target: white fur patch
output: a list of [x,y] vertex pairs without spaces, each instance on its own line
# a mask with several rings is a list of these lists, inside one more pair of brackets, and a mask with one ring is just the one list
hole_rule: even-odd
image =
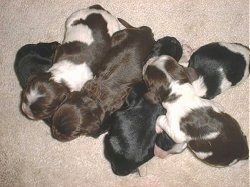
[[220,73],[222,77],[222,79],[220,87],[221,92],[226,90],[229,89],[232,85],[232,83],[231,82],[227,80],[226,76],[222,68],[219,68],[218,70]]
[[52,73],[51,79],[58,83],[62,83],[64,82],[69,88],[71,92],[76,91],[80,91],[81,89],[87,81],[93,78],[93,74],[91,70],[87,64],[86,63],[76,64],[73,63],[67,60],[63,60],[63,61],[58,62],[51,67],[51,68],[47,71]]
[[200,159],[202,159],[202,160],[207,158],[213,155],[213,153],[211,152],[197,152],[193,151],[196,156]]
[[201,75],[198,79],[192,82],[192,85],[194,89],[196,94],[200,97],[201,97],[205,96],[207,92],[207,88],[204,82],[204,79]]
[[120,26],[117,18],[112,15],[106,11],[104,10],[92,9],[86,8],[88,9],[82,9],[75,12],[71,14],[68,18],[66,22],[66,29],[70,29],[72,23],[76,20],[83,19],[83,20],[87,18],[90,14],[95,14],[93,13],[100,14],[101,14],[107,23],[108,34],[111,36],[117,31],[120,30]]
[[187,147],[187,143],[178,143],[180,144],[176,144],[172,147],[173,148],[167,151],[169,154],[173,154],[180,153],[183,151],[185,151],[183,150]]
[[76,26],[69,28],[71,29],[67,29],[65,33],[65,37],[63,43],[75,41],[79,41],[85,43],[89,45],[94,41],[94,38],[93,38],[91,29],[86,25],[78,24],[80,25],[74,25]]
[[238,162],[238,159],[235,159],[228,165],[231,166]]
[[23,102],[21,106],[22,107],[22,111],[31,119],[35,119],[30,108],[30,105],[35,102],[38,98],[45,96],[44,94],[39,94],[38,90],[37,89],[36,87],[35,89],[31,89],[29,93],[26,96],[27,100],[27,104]]
[[36,89],[38,88],[33,88],[35,89],[31,89],[29,93],[26,95],[29,106],[30,105],[35,102],[38,98],[45,96],[44,94],[39,94],[38,90]]
[[220,133],[218,132],[214,132],[210,133],[201,137],[201,139],[207,140],[211,140],[214,139],[219,136]]
[[[249,69],[250,57],[250,50],[238,44],[228,43],[220,43],[218,44],[227,48],[227,49],[234,53],[236,53],[240,54],[244,57],[246,64],[246,65],[243,78],[242,77],[242,81],[244,80],[248,77],[249,73]],[[238,83],[237,83],[238,85],[241,81]]]

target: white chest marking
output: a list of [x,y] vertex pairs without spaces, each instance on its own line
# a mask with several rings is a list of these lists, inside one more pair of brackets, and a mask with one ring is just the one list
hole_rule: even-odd
[[76,91],[80,91],[81,89],[87,81],[93,78],[93,74],[91,70],[87,64],[85,62],[80,64],[73,64],[72,62],[65,60],[63,60],[53,65],[48,71],[51,72],[52,76],[51,79],[58,83],[62,83],[64,82],[69,88],[71,92]]

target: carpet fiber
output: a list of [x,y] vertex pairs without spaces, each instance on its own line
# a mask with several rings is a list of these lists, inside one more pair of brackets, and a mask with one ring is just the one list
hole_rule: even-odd
[[[65,20],[74,11],[95,4],[100,4],[114,15],[122,18],[135,26],[147,25],[151,27],[155,35],[155,39],[168,35],[183,39],[192,47],[195,48],[213,41],[238,42],[248,46],[249,40],[249,0],[243,0],[139,0],[135,1],[109,0],[98,1],[84,0],[17,0],[13,1],[7,0],[1,0],[0,23],[0,39],[1,43],[0,52],[0,107],[0,186],[47,186],[104,186],[115,187],[120,186],[135,187],[158,186],[179,187],[183,186],[192,187],[249,187],[249,162],[245,161],[238,163],[232,167],[220,168],[211,167],[199,161],[187,150],[181,154],[169,157],[165,159],[153,158],[143,168],[147,173],[141,177],[136,173],[125,177],[119,177],[114,175],[109,164],[104,158],[103,149],[103,135],[97,139],[81,137],[67,143],[61,143],[51,137],[50,130],[42,121],[30,121],[19,112],[20,94],[21,89],[14,73],[13,65],[16,53],[19,48],[27,43],[50,42],[56,40],[61,42],[63,38]],[[238,120],[249,141],[249,79],[242,84],[225,92],[214,99],[224,108],[224,110]]]

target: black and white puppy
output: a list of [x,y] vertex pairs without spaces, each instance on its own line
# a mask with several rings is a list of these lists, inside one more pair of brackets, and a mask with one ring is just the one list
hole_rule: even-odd
[[[164,153],[164,151],[169,151],[175,144],[164,131],[157,135],[155,129],[155,123],[158,116],[166,113],[166,110],[159,104],[152,104],[146,101],[143,96],[147,91],[145,83],[141,82],[134,87],[123,106],[103,121],[102,128],[109,128],[108,134],[104,137],[104,150],[105,156],[110,163],[113,171],[117,175],[127,175],[135,171],[140,166],[152,158],[155,154],[159,155]],[[156,41],[147,59],[151,60],[163,54],[168,54],[172,56],[178,61],[182,55],[182,48],[180,43],[176,38],[167,36]],[[155,148],[155,144],[157,144],[156,150]]]
[[[56,49],[60,44],[59,43],[55,41],[55,42],[46,43],[30,44],[25,45],[20,48],[17,53],[16,56],[14,64],[14,69],[18,80],[23,90],[24,89],[25,89],[27,85],[30,78],[36,74],[46,72],[48,69],[52,67],[52,60],[54,56]],[[51,120],[49,119],[45,119],[44,122],[50,126],[51,124]]]
[[148,98],[154,103],[162,103],[163,106],[167,111],[166,115],[158,116],[156,123],[156,131],[160,133],[163,129],[175,142],[179,144],[180,151],[185,148],[187,144],[190,149],[199,160],[214,166],[228,166],[235,163],[240,160],[248,158],[249,152],[246,138],[243,134],[237,121],[229,115],[223,112],[218,108],[209,100],[200,98],[196,93],[194,88],[189,79],[188,74],[183,67],[176,62],[172,57],[164,55],[146,64],[144,72],[144,79],[150,91]]
[[54,56],[56,48],[60,45],[58,42],[54,41],[54,42],[47,43],[27,44],[21,47],[17,52],[14,64],[14,68],[18,81],[23,90],[27,85],[28,83],[28,79],[33,75],[37,73],[40,73],[45,72],[51,68],[52,66],[52,60]]
[[202,83],[200,89],[200,96],[208,99],[212,99],[219,94],[231,87],[239,84],[246,79],[249,75],[249,62],[250,52],[249,48],[241,44],[237,43],[213,42],[215,43],[210,43],[199,48],[191,55],[188,66],[189,68],[193,68],[199,76],[199,82]]
[[114,32],[118,31],[120,27],[119,24],[118,19],[105,10],[99,5],[94,5],[92,6],[75,12],[66,20],[66,29],[63,44],[58,47],[53,62],[53,66],[45,73],[38,75],[31,80],[23,93],[22,104],[22,110],[30,119],[41,119],[50,118],[59,107],[68,97],[71,91],[80,91],[86,82],[91,79],[97,74],[101,62],[111,47],[111,37]]

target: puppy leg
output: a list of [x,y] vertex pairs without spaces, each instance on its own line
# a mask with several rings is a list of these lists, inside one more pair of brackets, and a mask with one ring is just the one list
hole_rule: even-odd
[[161,133],[163,130],[162,126],[167,125],[167,120],[165,115],[161,115],[163,116],[159,116],[156,121],[155,129],[157,134]]

